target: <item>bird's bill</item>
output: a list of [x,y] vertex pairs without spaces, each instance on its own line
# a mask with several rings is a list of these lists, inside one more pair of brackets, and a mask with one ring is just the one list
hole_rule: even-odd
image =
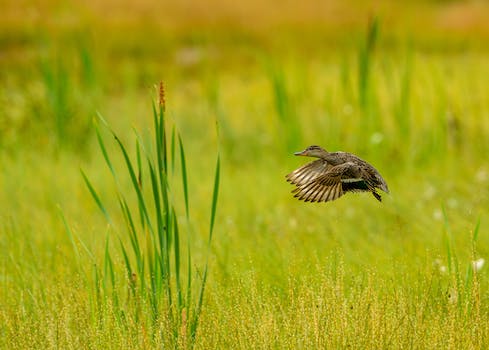
[[302,150],[304,151],[295,152],[294,155],[297,156],[306,156],[307,154],[307,150]]

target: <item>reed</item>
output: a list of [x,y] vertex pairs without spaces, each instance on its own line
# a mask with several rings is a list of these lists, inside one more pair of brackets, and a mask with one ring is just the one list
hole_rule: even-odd
[[379,31],[379,19],[374,15],[369,21],[365,41],[360,47],[358,58],[358,92],[359,104],[362,108],[366,108],[369,102],[370,95],[369,94],[371,81],[372,57],[378,39]]
[[297,114],[295,111],[291,97],[286,85],[286,76],[283,70],[279,66],[268,63],[267,68],[268,76],[271,84],[275,111],[278,117],[279,125],[277,138],[282,142],[286,142],[284,144],[286,151],[291,152],[301,147],[302,134]]
[[[109,248],[109,240],[106,241],[102,270],[95,273],[96,294],[100,293],[98,287],[100,279],[100,289],[108,299],[116,310],[121,309],[118,316],[131,311],[135,320],[144,316],[143,306],[147,305],[150,312],[153,338],[160,336],[159,326],[162,322],[168,326],[163,334],[164,343],[174,346],[181,344],[192,347],[196,339],[200,315],[202,311],[209,264],[208,257],[214,229],[218,202],[220,171],[220,160],[218,154],[216,163],[210,214],[210,222],[206,246],[207,251],[202,276],[198,278],[193,260],[192,241],[196,238],[192,233],[192,217],[190,213],[188,176],[184,143],[181,136],[174,128],[169,133],[169,123],[166,118],[163,86],[160,84],[159,105],[153,105],[153,123],[154,130],[152,143],[145,146],[140,134],[136,133],[136,160],[132,159],[126,146],[116,134],[101,117],[96,125],[96,133],[101,152],[117,186],[117,199],[125,224],[126,239],[119,237],[119,251],[123,257],[125,272],[133,307],[125,311],[120,302],[122,297],[117,287],[117,281],[112,252]],[[114,166],[102,135],[100,124],[107,128],[113,136],[125,163],[126,173],[120,173]],[[172,176],[178,163],[180,167],[180,179],[183,192],[184,216],[187,222],[184,229],[178,219],[176,180]],[[82,172],[83,178],[92,197],[110,225],[114,225],[109,212],[86,175]],[[129,195],[120,185],[120,179],[124,176],[129,177],[136,200],[136,206],[128,200]],[[123,324],[124,318],[117,318]],[[185,230],[188,234],[183,237]],[[187,244],[183,245],[185,239]]]

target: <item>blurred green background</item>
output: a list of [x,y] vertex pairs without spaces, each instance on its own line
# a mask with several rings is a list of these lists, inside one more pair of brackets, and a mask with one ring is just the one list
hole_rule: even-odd
[[[239,3],[227,1],[50,1],[3,1],[0,5],[0,333],[2,348],[121,348],[190,347],[189,343],[167,343],[166,333],[150,336],[149,322],[136,319],[123,326],[115,321],[117,312],[110,304],[96,314],[90,306],[99,286],[91,279],[92,265],[103,274],[104,248],[109,236],[121,299],[126,295],[123,259],[116,241],[125,235],[121,217],[114,215],[120,229],[109,228],[79,174],[82,167],[112,213],[118,210],[113,183],[98,144],[92,121],[101,115],[131,150],[135,142],[133,128],[148,136],[152,128],[152,101],[157,99],[157,84],[165,83],[167,116],[185,141],[191,209],[196,239],[192,241],[196,267],[205,259],[205,242],[216,155],[221,153],[221,182],[214,237],[211,246],[209,276],[196,348],[487,348],[489,341],[484,331],[489,325],[487,266],[477,267],[489,256],[489,240],[486,227],[489,190],[489,88],[489,3],[484,1],[251,1]],[[332,203],[310,204],[294,200],[284,175],[306,162],[291,155],[311,144],[354,153],[372,163],[382,173],[392,191],[380,205],[369,195],[348,195]],[[130,179],[109,133],[104,133],[109,153],[113,154],[123,188],[130,190]],[[78,262],[60,213],[64,216],[82,254]],[[180,191],[175,193],[177,207],[184,207]],[[132,306],[121,306],[129,315]]]

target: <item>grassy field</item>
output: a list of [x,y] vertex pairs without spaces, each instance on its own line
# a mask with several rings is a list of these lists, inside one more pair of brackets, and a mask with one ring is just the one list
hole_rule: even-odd
[[[0,18],[0,347],[6,349],[145,349],[157,348],[238,349],[400,349],[485,349],[489,347],[489,233],[487,229],[489,201],[489,87],[488,5],[483,2],[377,2],[372,6],[359,1],[318,3],[308,0],[299,6],[287,1],[279,12],[270,1],[237,6],[214,0],[206,6],[193,1],[163,4],[89,1],[83,4],[48,1],[43,4],[6,2]],[[369,194],[349,194],[331,203],[313,204],[295,200],[284,176],[308,160],[292,154],[312,144],[355,153],[373,164],[387,180],[391,193],[380,204]],[[165,85],[164,105],[158,82]]]

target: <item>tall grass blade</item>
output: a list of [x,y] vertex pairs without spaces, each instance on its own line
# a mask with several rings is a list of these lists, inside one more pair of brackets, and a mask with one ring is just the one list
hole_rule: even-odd
[[83,171],[81,169],[81,173],[84,180],[91,194],[97,205],[106,218],[107,222],[112,225],[112,219],[111,219],[109,214],[92,185]]
[[80,267],[80,256],[78,248],[74,240],[73,234],[72,231],[67,222],[63,212],[59,206],[58,205],[58,210],[67,234],[73,249],[77,263],[77,266]]
[[217,205],[218,196],[220,179],[220,156],[218,155],[216,166],[214,183],[212,204],[210,226],[207,249],[207,255],[200,289],[196,308],[193,321],[191,325],[191,336],[192,342],[195,340],[197,328],[199,320],[202,307],[204,292],[207,279],[208,267],[208,260],[210,252],[210,244],[212,239],[213,233],[214,223]]
[[177,305],[178,317],[180,317],[180,312],[182,308],[182,291],[181,287],[180,266],[180,242],[178,224],[176,215],[174,210],[172,210],[172,214],[173,228],[174,237],[173,242],[174,240],[173,248],[174,246],[175,280],[176,281]]
[[136,286],[132,277],[133,275],[133,269],[132,269],[129,257],[124,245],[121,239],[119,239],[119,243],[120,247],[123,257],[126,270],[127,274],[127,280],[129,284],[129,286],[133,296],[135,296]]
[[120,140],[117,135],[113,134],[116,140],[119,145],[123,155],[127,168],[129,172],[132,183],[138,199],[138,205],[142,213],[142,220],[141,224],[143,225],[148,224],[150,231],[153,231],[151,224],[143,195],[138,183],[138,182],[132,163],[124,146]]
[[175,125],[172,126],[171,141],[171,147],[170,152],[171,166],[172,174],[174,173],[175,167],[175,162],[176,156],[175,158],[176,139],[176,130]]
[[181,138],[179,134],[178,138],[179,140],[180,156],[181,164],[182,178],[182,182],[184,195],[184,199],[186,214],[187,219],[189,219],[189,209],[188,190],[187,173],[186,164],[185,153],[183,143]]
[[[190,226],[188,229],[187,250],[187,286],[185,303],[187,308],[188,311],[190,306],[192,295],[192,267],[190,239]],[[190,313],[187,314],[190,316]]]
[[[114,178],[116,180],[116,176],[115,171],[113,167],[107,152],[105,145],[101,136],[100,130],[97,122],[95,121],[94,120],[94,124],[98,143],[101,150],[106,163]],[[101,119],[101,116],[99,116],[99,119]]]
[[406,63],[405,63],[401,78],[400,94],[397,113],[396,114],[397,118],[398,132],[401,138],[407,142],[410,135],[411,130],[410,119],[410,101],[411,86],[412,64],[412,55],[411,50],[406,54]]
[[160,172],[163,171],[167,174],[167,161],[167,153],[166,130],[165,125],[164,110],[160,104],[158,112],[155,107],[153,103],[154,116],[155,134],[155,144],[157,152],[157,157],[159,169]]
[[476,273],[476,268],[474,264],[475,264],[477,255],[476,252],[476,244],[478,236],[480,225],[480,216],[478,219],[472,235],[472,252],[471,257],[472,261],[468,264],[466,275],[465,286],[466,294],[467,292],[469,299],[470,297],[471,288],[471,284],[473,281],[474,277],[474,273]]
[[210,221],[209,238],[209,244],[210,244],[214,227],[215,218],[217,206],[219,189],[220,181],[220,156],[218,156],[217,159],[216,166],[214,183],[213,192],[212,202],[211,217]]
[[84,87],[87,91],[91,91],[97,87],[96,81],[97,76],[95,67],[94,60],[91,54],[94,51],[85,43],[81,42],[81,44],[78,48],[78,53],[80,60],[81,65],[81,69],[80,76],[84,85]]
[[378,36],[379,26],[378,22],[378,18],[375,16],[369,20],[365,44],[362,47],[359,54],[359,71],[358,86],[359,102],[361,107],[364,108],[367,106],[369,95],[369,85],[371,65],[371,58]]
[[140,147],[139,138],[136,138],[136,154],[138,175],[137,180],[138,178],[138,184],[141,190],[143,189],[143,182],[142,178],[143,174],[142,168],[141,157],[141,152]]
[[119,199],[119,203],[126,223],[126,227],[128,228],[129,236],[131,244],[137,263],[138,267],[138,271],[141,272],[142,264],[142,256],[137,235],[136,230],[132,216],[125,199],[121,196]]
[[113,267],[113,263],[110,255],[109,246],[109,237],[107,234],[106,240],[104,258],[104,277],[109,277],[111,283],[113,289],[115,285],[115,276]]
[[275,107],[281,127],[280,130],[280,139],[285,141],[286,150],[289,152],[293,151],[299,147],[301,142],[301,128],[292,107],[290,95],[287,90],[284,72],[281,68],[273,67],[269,62],[268,67],[268,72],[271,81]]
[[[159,184],[156,173],[150,160],[148,158],[148,165],[152,187],[153,198],[154,200],[157,224],[157,236],[159,247],[160,255],[153,258],[157,258],[160,273],[154,276],[161,276],[166,286],[169,303],[171,303],[171,292],[169,283],[167,283],[170,275],[169,268],[168,240],[165,233],[168,229],[168,224],[164,222],[167,220],[163,216],[163,208],[161,207],[160,190]],[[158,267],[154,266],[156,272]]]

